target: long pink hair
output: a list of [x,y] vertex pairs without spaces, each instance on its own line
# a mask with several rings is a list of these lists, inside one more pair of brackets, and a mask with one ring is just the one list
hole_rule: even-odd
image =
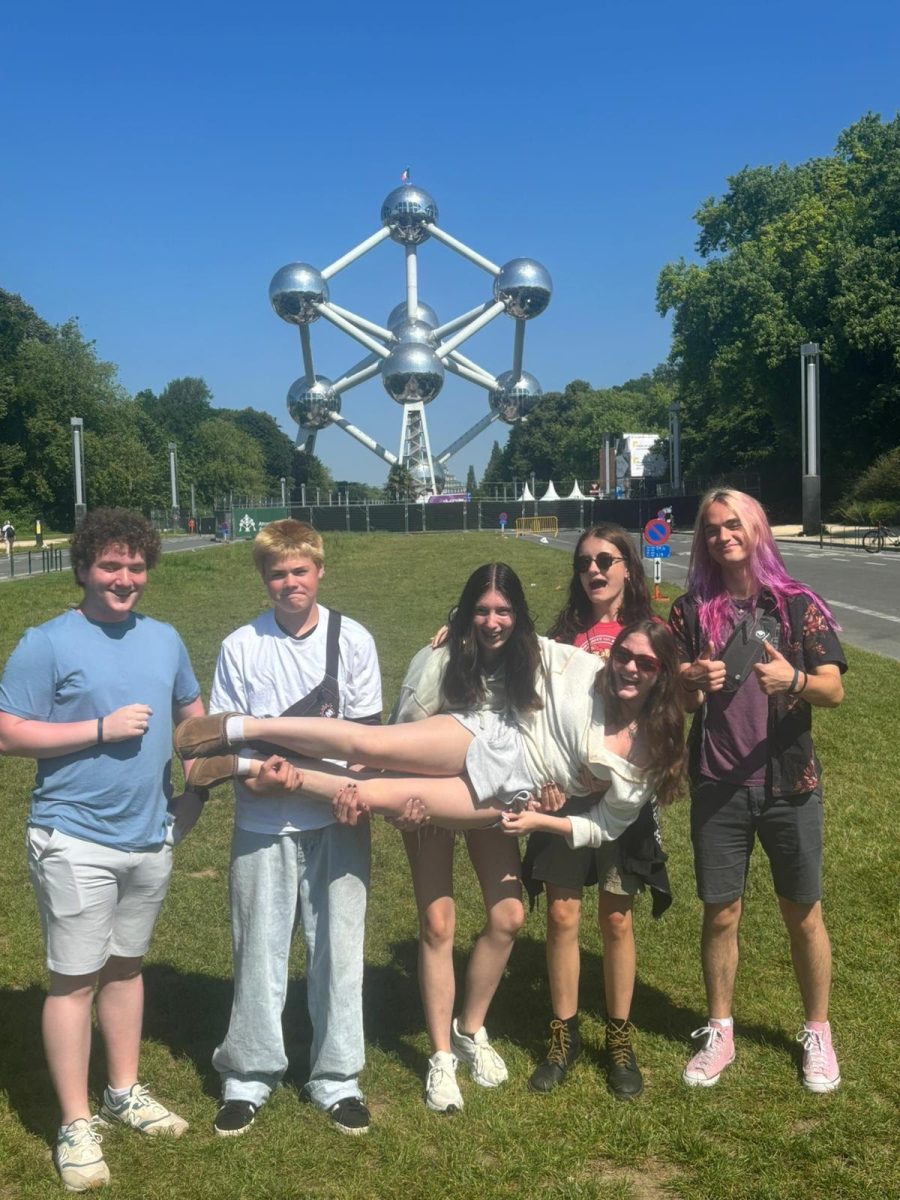
[[726,487],[709,490],[701,500],[695,524],[686,587],[689,595],[698,604],[701,635],[719,651],[725,645],[736,623],[736,615],[725,586],[721,566],[711,558],[704,531],[708,508],[715,502],[726,505],[741,522],[750,540],[750,568],[757,590],[767,589],[774,597],[783,631],[788,634],[787,600],[796,595],[806,596],[815,601],[822,610],[832,629],[839,631],[840,627],[821,597],[789,574],[774,540],[765,512],[757,500],[745,493]]

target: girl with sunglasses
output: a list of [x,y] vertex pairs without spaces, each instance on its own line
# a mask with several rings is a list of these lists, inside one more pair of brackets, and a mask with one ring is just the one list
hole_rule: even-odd
[[[530,836],[523,863],[523,878],[533,903],[544,886],[547,891],[547,932],[546,951],[552,1010],[548,1053],[529,1079],[531,1090],[547,1092],[559,1085],[582,1050],[578,1016],[580,965],[579,936],[583,888],[598,883],[598,920],[603,946],[604,989],[607,1015],[605,1035],[609,1088],[618,1099],[637,1097],[643,1086],[632,1043],[631,1005],[636,975],[636,951],[633,928],[634,895],[644,887],[644,880],[624,863],[639,844],[658,835],[655,813],[649,804],[622,839],[596,847],[574,847],[542,830]],[[619,524],[602,523],[584,531],[576,544],[567,602],[550,629],[549,637],[577,646],[606,660],[624,625],[651,617],[650,598],[641,560],[629,534]],[[584,812],[592,798],[571,799],[563,810],[565,814]],[[654,892],[654,911],[668,900],[668,882],[661,867],[662,893]]]

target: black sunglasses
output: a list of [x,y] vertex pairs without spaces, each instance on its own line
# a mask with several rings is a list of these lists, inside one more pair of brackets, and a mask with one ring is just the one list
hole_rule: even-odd
[[615,556],[605,552],[596,554],[594,557],[587,555],[580,555],[574,558],[574,566],[577,573],[583,573],[589,570],[593,562],[601,572],[608,572],[612,565],[617,562],[625,562],[624,558],[620,556]]

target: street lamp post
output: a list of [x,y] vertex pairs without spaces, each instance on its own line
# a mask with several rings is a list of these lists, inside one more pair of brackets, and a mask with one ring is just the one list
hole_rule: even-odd
[[682,486],[681,477],[680,442],[680,404],[674,400],[669,407],[669,452],[670,480],[673,495],[680,495]]
[[282,507],[286,507],[287,503],[286,494],[286,480],[285,476],[280,478],[281,496],[281,503]]
[[819,385],[820,377],[820,349],[817,343],[810,342],[800,345],[801,369],[802,478],[802,522],[804,535],[818,535],[821,531],[820,421]]
[[171,496],[171,506],[172,522],[173,528],[177,526],[179,519],[178,492],[177,491],[177,444],[171,441],[168,445],[170,474]]
[[74,500],[74,521],[76,530],[80,527],[86,515],[84,454],[83,437],[83,419],[79,417],[71,417],[70,422],[73,446]]

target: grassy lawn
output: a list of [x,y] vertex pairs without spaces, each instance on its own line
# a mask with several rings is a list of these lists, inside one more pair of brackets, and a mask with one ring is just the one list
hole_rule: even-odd
[[[543,908],[528,919],[491,1012],[489,1028],[510,1068],[510,1083],[496,1092],[479,1089],[460,1073],[466,1109],[450,1119],[425,1110],[422,1089],[428,1051],[416,983],[416,918],[400,837],[380,821],[376,827],[366,955],[367,1067],[362,1081],[375,1120],[368,1138],[341,1138],[321,1115],[300,1101],[310,1035],[305,1009],[302,944],[298,942],[285,1022],[292,1072],[246,1137],[217,1140],[211,1130],[218,1084],[209,1056],[226,1028],[231,996],[227,872],[231,817],[229,788],[216,791],[199,826],[178,851],[173,882],[148,959],[143,1080],[193,1125],[181,1142],[142,1140],[125,1130],[108,1130],[103,1147],[114,1178],[110,1194],[123,1197],[317,1197],[440,1198],[529,1196],[626,1200],[898,1196],[900,1179],[895,1150],[900,1070],[897,1035],[897,863],[900,784],[891,768],[900,698],[900,664],[852,649],[844,706],[815,716],[816,743],[825,766],[827,819],[826,910],[836,958],[832,1018],[844,1084],[833,1096],[810,1095],[798,1084],[800,1005],[764,859],[755,857],[748,891],[737,1002],[738,1059],[716,1088],[689,1090],[679,1080],[693,1030],[706,1019],[697,947],[700,909],[694,894],[685,801],[663,813],[676,903],[656,925],[643,898],[636,905],[639,980],[633,1012],[646,1088],[638,1102],[619,1104],[606,1093],[598,1050],[603,1020],[599,937],[587,903],[583,932],[582,1013],[589,1051],[562,1088],[544,1097],[529,1094],[524,1083],[544,1049],[549,1007],[543,955]],[[329,536],[322,599],[366,624],[378,643],[388,708],[411,655],[443,619],[472,567],[500,556],[523,577],[539,631],[563,602],[568,558],[554,551],[491,534],[435,536]],[[25,866],[23,832],[33,766],[26,761],[5,758],[0,765],[0,797],[7,815],[0,840],[0,1199],[60,1195],[48,1153],[58,1114],[40,1047],[39,1022],[45,977],[38,917]],[[178,627],[207,692],[221,637],[265,607],[247,545],[166,557],[152,576],[142,609]],[[78,596],[70,575],[27,580],[0,586],[0,663],[26,628],[58,613]],[[479,927],[480,899],[464,851],[458,846],[459,967]],[[105,1082],[98,1045],[91,1086],[97,1096]]]

